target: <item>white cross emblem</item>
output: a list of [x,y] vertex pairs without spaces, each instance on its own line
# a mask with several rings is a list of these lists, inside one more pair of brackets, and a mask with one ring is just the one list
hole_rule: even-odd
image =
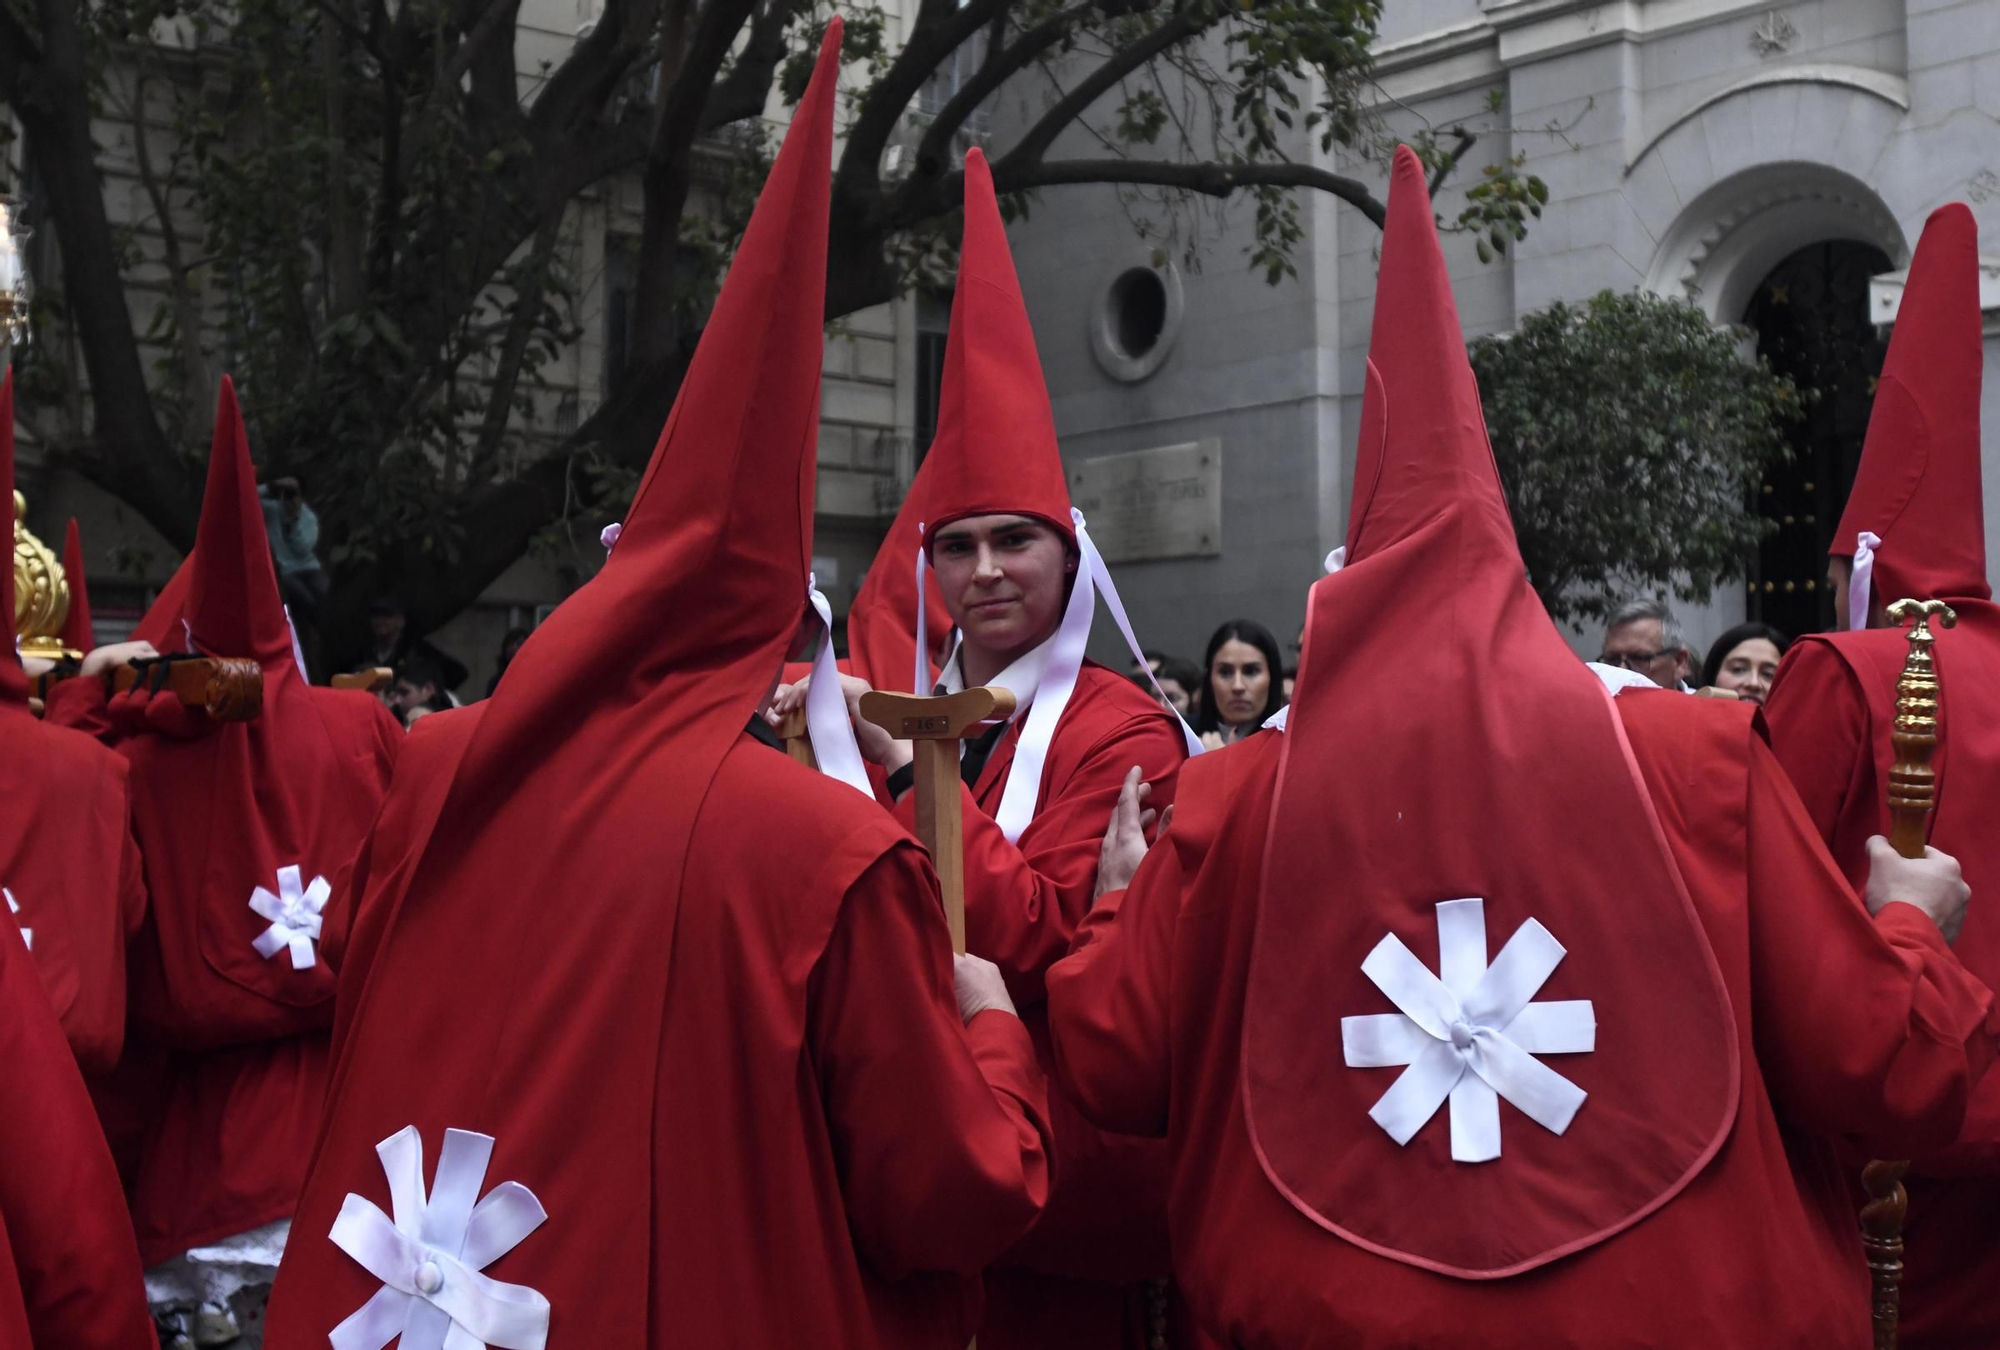
[[1587,1094],[1532,1056],[1593,1051],[1596,1025],[1590,1000],[1530,1002],[1567,952],[1533,917],[1523,923],[1489,967],[1482,898],[1443,901],[1436,906],[1440,946],[1440,975],[1435,977],[1393,933],[1381,939],[1361,968],[1402,1012],[1342,1018],[1344,1058],[1349,1067],[1408,1066],[1368,1113],[1400,1145],[1405,1145],[1446,1101],[1450,1102],[1451,1156],[1458,1162],[1488,1162],[1501,1154],[1498,1100],[1501,1096],[1558,1136],[1565,1132]]
[[[11,890],[0,886],[0,895],[4,895],[5,902],[11,914],[19,915],[20,906]],[[33,929],[21,925],[19,929],[25,946],[31,951],[33,947]]]
[[294,865],[278,869],[279,892],[275,895],[262,886],[257,887],[247,905],[261,917],[270,921],[269,927],[252,941],[255,948],[267,961],[280,950],[289,948],[292,967],[296,970],[309,969],[317,963],[314,945],[321,935],[323,909],[330,896],[330,885],[322,876],[315,876],[309,885],[302,886],[301,867]]
[[548,1216],[527,1187],[509,1180],[478,1199],[495,1139],[488,1135],[448,1128],[429,1196],[423,1181],[423,1144],[414,1124],[380,1142],[376,1150],[389,1180],[394,1223],[372,1202],[349,1192],[328,1237],[384,1285],[359,1309],[330,1332],[331,1350],[379,1350],[400,1334],[399,1350],[544,1350],[550,1313],[548,1300],[533,1288],[499,1282],[478,1273],[532,1233]]

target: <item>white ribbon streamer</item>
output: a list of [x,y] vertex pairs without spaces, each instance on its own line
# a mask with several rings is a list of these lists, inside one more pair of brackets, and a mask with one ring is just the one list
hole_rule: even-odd
[[1402,1146],[1449,1100],[1452,1159],[1458,1162],[1485,1162],[1502,1154],[1498,1102],[1501,1096],[1556,1135],[1564,1133],[1588,1094],[1532,1056],[1594,1051],[1596,1025],[1590,1000],[1529,1002],[1567,953],[1539,921],[1528,918],[1489,967],[1482,898],[1443,901],[1436,906],[1440,953],[1440,974],[1435,977],[1393,933],[1383,937],[1361,966],[1365,974],[1402,1012],[1342,1018],[1343,1052],[1348,1067],[1408,1066],[1368,1114]]
[[330,886],[324,877],[316,875],[309,885],[303,885],[300,866],[294,865],[278,869],[279,892],[275,895],[261,886],[257,887],[247,905],[261,917],[270,921],[270,926],[252,942],[259,955],[268,960],[281,950],[289,949],[292,969],[305,970],[317,964],[314,943],[321,937],[323,909],[330,896]]
[[529,1188],[509,1180],[475,1203],[490,1160],[494,1139],[479,1133],[448,1128],[428,1198],[423,1182],[423,1144],[414,1124],[378,1143],[377,1152],[389,1181],[394,1221],[362,1196],[349,1192],[328,1237],[384,1285],[328,1335],[332,1350],[380,1350],[400,1334],[399,1350],[544,1350],[550,1317],[549,1301],[534,1288],[500,1282],[477,1273],[516,1246],[546,1220],[546,1212]]
[[622,522],[612,522],[600,531],[600,542],[607,554],[611,552],[622,532]]
[[1850,631],[1859,631],[1867,628],[1870,615],[1872,591],[1872,575],[1876,551],[1883,541],[1875,534],[1865,530],[1858,532],[1849,587],[1847,625]]
[[[1092,541],[1082,513],[1072,507],[1071,515],[1080,555],[1078,572],[1059,628],[1051,641],[1049,661],[1019,738],[995,819],[1008,841],[1016,843],[1034,817],[1047,751],[1080,672],[1095,612],[1095,596],[1099,587],[1136,664],[1145,670],[1160,703],[1172,710],[1145,658],[1103,558]],[[1201,740],[1176,711],[1190,756],[1202,753]]]
[[291,641],[291,649],[297,671],[302,681],[311,682],[296,625],[293,623],[288,606],[281,606],[286,620]]
[[926,587],[925,575],[929,562],[923,542],[925,523],[918,524],[918,544],[915,562],[915,578],[916,600],[915,645],[912,681],[910,688],[912,694],[923,696],[933,691],[928,649]]
[[833,652],[832,618],[829,600],[816,586],[816,576],[809,576],[808,599],[822,623],[823,635],[816,652],[806,698],[807,730],[817,764],[822,773],[845,783],[872,799],[873,793],[848,713]]
[[1329,575],[1336,573],[1344,568],[1346,559],[1347,547],[1343,544],[1330,551],[1324,559],[1324,572]]
[[[0,888],[0,895],[4,895],[5,902],[11,914],[18,915],[21,907],[10,889]],[[17,929],[21,934],[24,945],[28,950],[32,951],[33,945],[33,929],[22,926]]]

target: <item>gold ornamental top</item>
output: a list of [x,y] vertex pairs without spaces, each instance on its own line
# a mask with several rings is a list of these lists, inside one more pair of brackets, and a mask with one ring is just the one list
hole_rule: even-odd
[[25,527],[26,500],[18,490],[13,493],[13,550],[15,625],[23,655],[54,659],[80,654],[66,653],[60,635],[68,614],[70,599],[68,582],[58,557]]

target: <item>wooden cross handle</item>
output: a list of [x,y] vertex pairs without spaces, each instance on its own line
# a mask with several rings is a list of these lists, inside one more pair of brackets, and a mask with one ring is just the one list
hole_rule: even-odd
[[[113,673],[114,688],[121,693],[142,682],[170,691],[183,705],[203,709],[213,720],[248,722],[261,712],[263,692],[262,669],[255,660],[217,657],[175,657],[118,666]],[[164,676],[156,677],[153,672],[164,667]]]
[[954,953],[965,952],[963,837],[962,803],[959,776],[958,742],[980,724],[1009,716],[1016,706],[1013,693],[1003,688],[976,687],[953,695],[928,697],[872,691],[860,697],[861,717],[897,738],[913,741],[917,839],[930,852],[939,880]]
[[330,687],[340,690],[356,690],[373,694],[394,683],[394,673],[392,667],[378,666],[354,672],[334,674],[329,681]]
[[817,768],[816,756],[811,743],[806,710],[802,707],[785,715],[775,727],[776,734],[783,740],[788,757],[809,768]]

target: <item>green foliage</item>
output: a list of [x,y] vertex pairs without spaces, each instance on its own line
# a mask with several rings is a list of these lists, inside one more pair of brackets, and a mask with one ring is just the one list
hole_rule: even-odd
[[1704,602],[1720,584],[1740,577],[1770,525],[1754,511],[1754,492],[1766,466],[1788,455],[1783,424],[1798,418],[1812,393],[1741,355],[1737,330],[1717,327],[1694,305],[1645,294],[1606,292],[1579,306],[1559,303],[1526,318],[1512,335],[1474,339],[1468,351],[1481,388],[1487,426],[1530,577],[1553,617],[1567,622],[1602,617],[1636,589],[1669,590],[1682,601]]

